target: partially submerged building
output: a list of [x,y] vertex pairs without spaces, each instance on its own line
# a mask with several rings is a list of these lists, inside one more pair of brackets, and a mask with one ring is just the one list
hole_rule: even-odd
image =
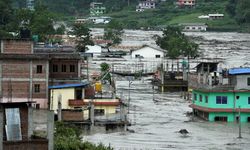
[[[206,120],[211,121],[217,121],[236,122],[240,120],[242,122],[250,122],[250,68],[233,68],[226,71],[217,72],[215,67],[214,69],[212,66],[216,67],[216,64],[206,64],[207,67],[205,67],[205,64],[201,64],[201,70],[197,72],[204,75],[198,75],[198,80],[193,80],[197,83],[190,85],[193,89],[192,96],[192,103],[189,107],[193,108],[194,114]],[[241,114],[239,117],[239,113]]]
[[134,58],[142,58],[140,59],[145,58],[145,59],[148,58],[163,58],[165,54],[165,50],[162,49],[158,47],[148,46],[150,45],[144,45],[144,46],[138,49],[132,50],[131,51],[131,57]]
[[107,118],[108,118],[108,116],[117,114],[117,110],[122,104],[121,100],[117,98],[114,98],[112,94],[105,96],[108,94],[102,93],[100,85],[95,87],[95,89],[86,81],[81,83],[75,84],[69,84],[54,86],[50,86],[50,110],[53,110],[58,116],[61,112],[62,118],[61,116],[62,120],[67,121],[83,121],[88,122],[90,118],[90,112],[92,108],[93,110],[93,117],[95,117],[95,121],[97,116],[101,116]]

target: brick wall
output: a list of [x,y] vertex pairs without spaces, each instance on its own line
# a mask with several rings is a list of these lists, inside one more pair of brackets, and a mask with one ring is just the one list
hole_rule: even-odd
[[29,94],[29,88],[30,84],[29,81],[14,81],[8,80],[10,81],[2,81],[2,87],[3,97],[14,98],[27,98],[24,100],[26,100],[30,97]]
[[30,64],[30,62],[29,61],[13,60],[5,60],[3,61],[2,70],[2,77],[5,78],[29,78],[30,74],[30,68],[29,70]]
[[63,110],[62,113],[62,120],[65,121],[83,121],[84,120],[83,115],[83,111],[77,111],[67,110]]
[[[63,79],[68,78],[66,79],[74,78],[78,78],[78,60],[52,60],[50,63],[50,70],[49,77],[55,79]],[[58,71],[56,72],[53,71],[53,65],[57,65],[58,67]],[[70,72],[70,65],[74,65],[75,70],[74,72]],[[62,65],[66,65],[66,72],[62,72]]]
[[33,46],[33,42],[31,41],[14,40],[4,40],[3,43],[3,53],[14,54],[31,54],[32,52]]
[[[42,61],[37,61],[33,60],[32,62],[33,66],[32,64],[33,69],[32,67],[33,71],[33,78],[46,78],[46,67],[47,61],[44,61],[40,60]],[[40,66],[42,66],[42,73],[37,73],[38,69],[37,71],[38,64]]]

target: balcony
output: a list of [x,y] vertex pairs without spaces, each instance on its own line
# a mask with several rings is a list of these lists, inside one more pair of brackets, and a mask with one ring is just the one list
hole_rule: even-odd
[[85,106],[83,105],[85,104],[83,100],[71,99],[69,99],[68,104],[68,105],[73,107],[74,106],[79,106],[77,107],[81,106]]

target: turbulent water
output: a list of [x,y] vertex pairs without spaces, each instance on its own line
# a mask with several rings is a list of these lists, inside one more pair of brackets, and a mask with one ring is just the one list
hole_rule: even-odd
[[[197,150],[206,149],[217,150],[224,149],[228,150],[243,149],[250,150],[250,124],[248,123],[242,124],[242,139],[238,139],[238,124],[234,123],[212,123],[196,119],[196,121],[190,121],[190,117],[186,116],[186,112],[191,112],[191,108],[187,107],[190,103],[182,98],[180,97],[181,93],[157,93],[152,91],[152,87],[150,83],[145,81],[134,81],[131,86],[131,103],[129,119],[132,124],[128,129],[135,132],[125,132],[123,131],[111,133],[102,132],[84,136],[84,140],[86,140],[97,143],[103,142],[106,145],[110,145],[116,149],[126,150],[149,149],[178,149]],[[249,66],[250,62],[249,56],[250,44],[250,34],[228,33],[185,33],[188,35],[193,37],[200,45],[200,49],[203,53],[204,57],[210,57],[225,58],[224,64],[230,67]],[[131,36],[137,35],[137,45],[141,41],[152,43],[151,39],[147,37],[160,32],[146,32],[144,35],[142,31],[126,31],[129,37],[129,33],[133,33]],[[126,96],[128,96],[129,85],[128,81],[116,81],[118,93],[121,92]],[[177,132],[181,129],[187,129],[190,133],[186,135],[182,135]],[[129,42],[128,37],[124,43]]]

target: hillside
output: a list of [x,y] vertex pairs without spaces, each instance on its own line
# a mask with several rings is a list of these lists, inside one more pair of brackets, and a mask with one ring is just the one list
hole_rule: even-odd
[[[235,31],[248,30],[248,24],[240,25],[237,22],[237,18],[236,14],[228,14],[228,12],[231,11],[235,13],[237,0],[196,0],[196,6],[192,8],[179,8],[176,4],[176,0],[168,0],[164,1],[158,0],[156,5],[156,9],[146,10],[143,12],[136,12],[135,9],[137,4],[139,0],[95,0],[97,2],[103,2],[103,3],[107,10],[105,16],[109,16],[122,22],[125,28],[135,29],[144,28],[153,28],[155,29],[164,27],[168,25],[177,25],[180,23],[205,23],[209,25],[209,30],[224,31]],[[73,20],[76,16],[81,18],[89,16],[89,4],[94,1],[94,0],[40,0],[39,2],[45,4],[50,10],[59,14],[63,20]],[[209,14],[211,13],[222,13],[225,15],[224,19],[218,20],[210,20],[198,19],[198,16],[203,15]],[[17,5],[21,8],[23,4],[22,0],[14,0],[16,5]],[[244,4],[246,0],[238,0]],[[102,25],[97,25],[102,28]],[[228,7],[231,9],[228,11]],[[246,22],[250,22],[249,20]]]

